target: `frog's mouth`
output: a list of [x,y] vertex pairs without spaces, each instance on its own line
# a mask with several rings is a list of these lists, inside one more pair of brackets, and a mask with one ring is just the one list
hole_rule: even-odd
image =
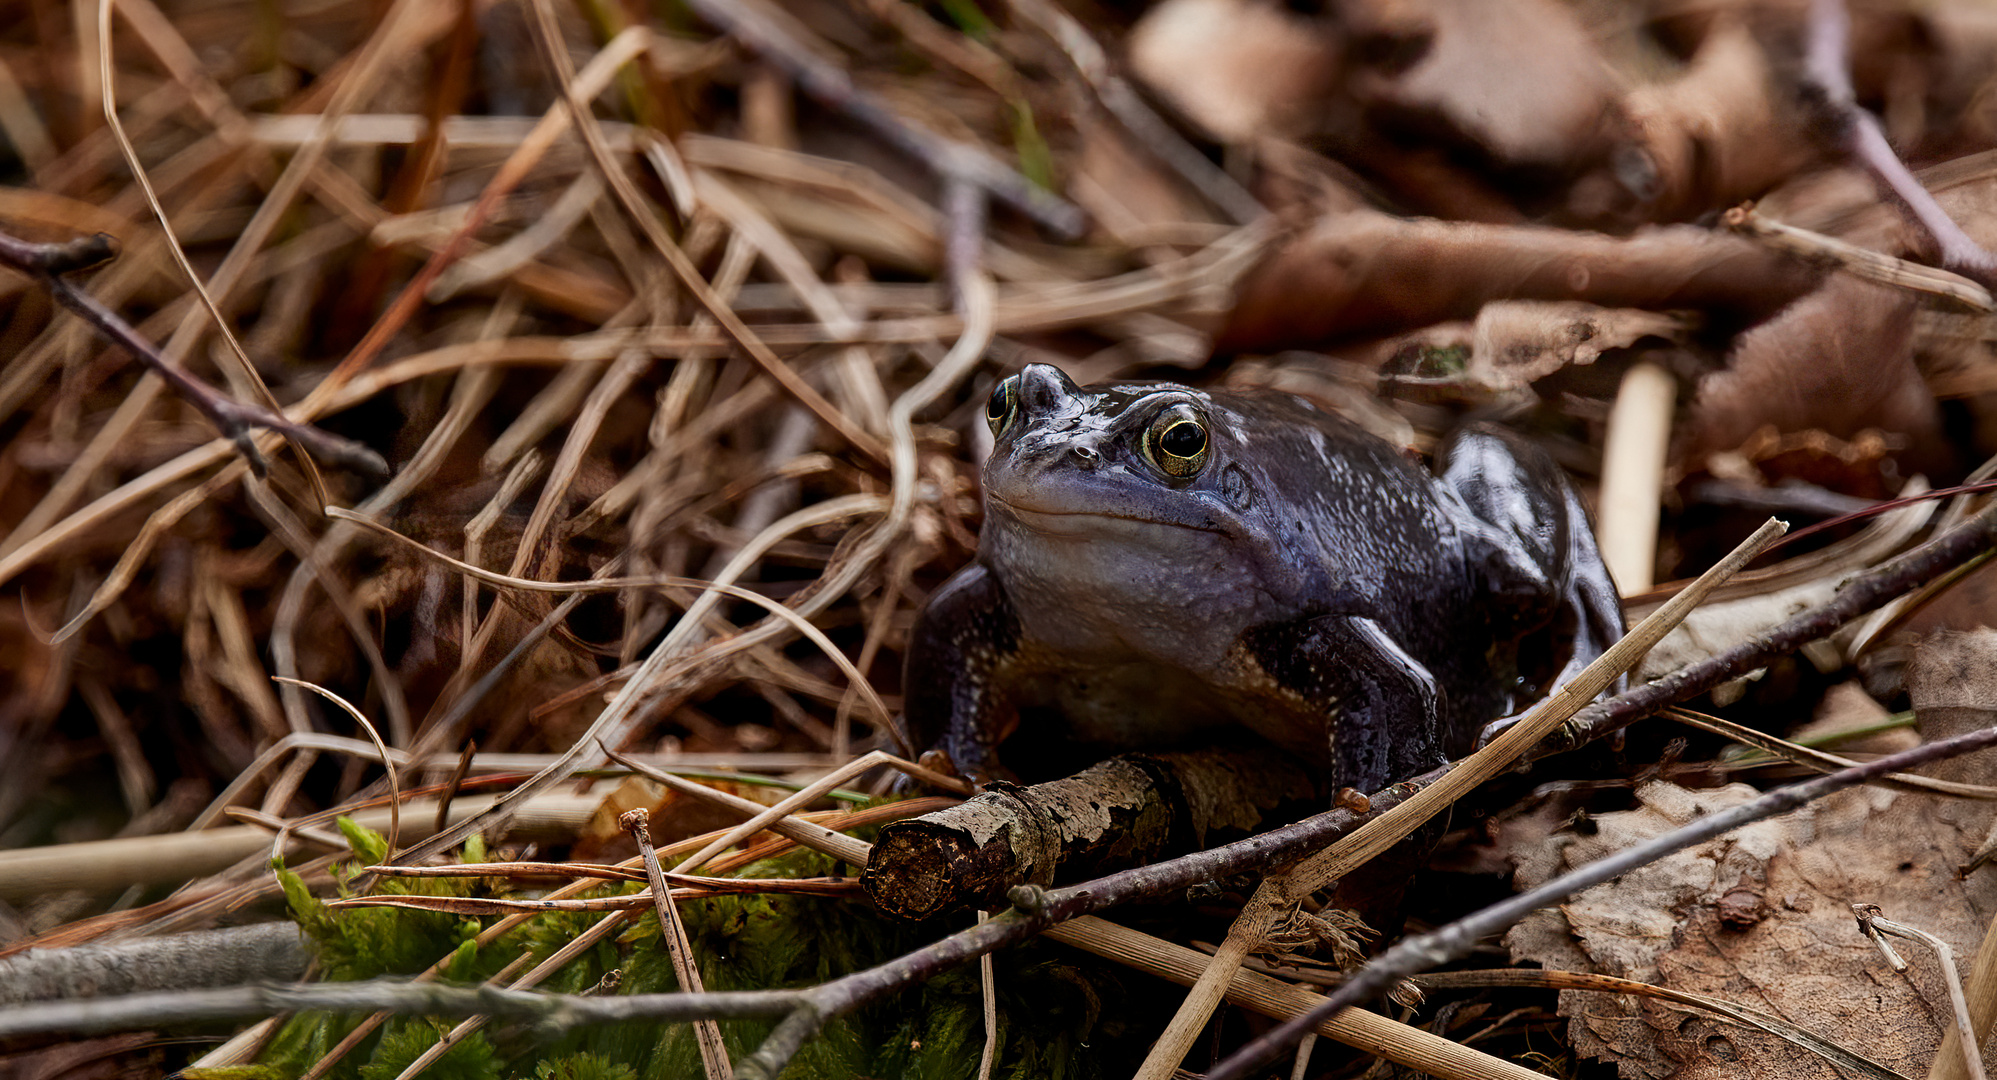
[[1110,534],[1121,532],[1138,532],[1162,526],[1198,532],[1224,533],[1218,522],[1116,511],[1093,507],[1025,505],[987,488],[987,494],[993,503],[1002,507],[1005,514],[1021,526],[1039,534],[1066,539],[1110,538]]

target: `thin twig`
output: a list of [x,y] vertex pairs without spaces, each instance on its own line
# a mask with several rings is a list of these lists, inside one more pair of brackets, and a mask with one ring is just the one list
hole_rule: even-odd
[[1908,209],[1917,224],[1934,240],[1943,266],[1972,277],[1987,285],[1997,281],[1997,257],[1969,237],[1949,216],[1894,152],[1876,118],[1858,106],[1848,70],[1847,55],[1850,43],[1850,18],[1844,0],[1811,0],[1804,69],[1842,125],[1846,151]]
[[111,341],[121,346],[170,385],[207,418],[223,436],[231,440],[259,478],[267,475],[268,466],[249,433],[259,427],[285,436],[338,465],[371,475],[386,476],[390,471],[385,459],[365,445],[291,420],[272,410],[236,401],[172,361],[125,320],[61,275],[103,262],[117,255],[116,240],[107,234],[61,244],[36,244],[0,231],[0,262],[35,278],[58,301]]
[[1810,261],[1825,263],[1864,279],[1889,286],[1948,299],[1977,314],[1991,314],[1997,307],[1987,287],[1959,274],[1902,259],[1759,215],[1751,203],[1727,210],[1721,220],[1728,229],[1760,241],[1773,249]]
[[535,1023],[549,1037],[583,1026],[642,1019],[669,1022],[782,1016],[799,1006],[804,993],[790,990],[643,994],[614,997],[585,997],[493,988],[461,988],[394,980],[373,980],[294,987],[252,986],[213,990],[179,991],[9,1006],[0,1012],[0,1040],[45,1032],[83,1034],[259,1016],[295,1011],[380,1012],[407,1015],[498,1018]]

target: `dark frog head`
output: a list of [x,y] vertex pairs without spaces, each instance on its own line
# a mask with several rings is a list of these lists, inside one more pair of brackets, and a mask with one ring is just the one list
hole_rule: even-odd
[[[1094,634],[1107,629],[1130,645],[1193,620],[1234,624],[1260,606],[1271,585],[1263,576],[1272,561],[1259,513],[1248,417],[1199,390],[1168,383],[1079,387],[1057,368],[1035,364],[996,385],[986,413],[996,441],[984,478],[987,513],[980,558],[998,572],[1027,621],[1088,624]],[[1042,628],[1055,639],[1080,639],[1051,625]]]

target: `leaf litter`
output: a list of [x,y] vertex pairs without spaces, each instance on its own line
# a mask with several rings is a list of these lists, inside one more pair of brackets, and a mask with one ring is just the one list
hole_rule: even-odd
[[[31,272],[0,275],[0,846],[0,950],[153,937],[282,903],[273,854],[302,891],[367,891],[331,822],[389,797],[379,749],[303,684],[337,696],[378,726],[402,781],[401,843],[411,863],[483,836],[534,863],[452,882],[443,938],[494,929],[480,905],[553,899],[562,855],[613,863],[636,850],[603,816],[648,809],[659,849],[688,855],[745,812],[629,777],[607,749],[654,768],[728,771],[712,784],[764,804],[872,748],[892,749],[902,641],[915,608],[975,547],[982,399],[995,378],[1032,360],[1060,363],[1084,381],[1154,376],[1283,386],[1425,450],[1470,411],[1503,410],[1589,479],[1619,377],[1642,359],[1678,380],[1658,577],[1695,574],[1770,509],[1949,485],[1996,451],[1990,326],[1964,246],[1896,204],[1869,122],[1971,242],[1994,238],[1989,80],[1997,28],[1972,2],[1854,8],[1836,78],[1813,66],[1834,5],[1169,1],[1143,13],[1085,3],[475,4],[116,4],[18,7],[0,35],[0,232],[44,246],[109,233],[117,256],[61,278],[128,322],[172,364],[241,404],[281,407],[291,427],[220,437],[210,417],[58,306]],[[1842,907],[1870,901],[1976,955],[1988,872],[1950,879],[1984,842],[1976,804],[1866,788],[1657,867],[1676,884],[1607,886],[1514,931],[1519,958],[1652,980],[1776,1014],[1908,1074],[1938,1059],[1951,1014],[1937,979],[1889,975]],[[1594,826],[1507,832],[1506,786],[1458,809],[1499,843],[1445,846],[1436,883],[1488,887],[1516,860],[1522,885],[1733,793],[1690,749],[1641,730],[1585,767],[1648,780],[1596,794]],[[950,929],[882,935],[850,899],[684,899],[702,971],[760,926],[791,952],[720,979],[729,990],[808,985],[891,960]],[[1854,666],[1873,699],[1923,705],[1924,636],[1989,621],[1976,574],[1961,589],[1878,618],[1723,695],[1779,731]],[[1646,1076],[1825,1068],[1786,1042],[1609,995],[1562,991],[1564,1051]],[[1009,952],[1000,995],[1062,1001],[1059,1038],[1008,1037],[1001,1070],[1091,1069],[1157,1030],[1173,999],[1044,947]],[[1713,653],[1808,608],[1921,535],[1918,515],[1903,512],[1737,585],[1651,672]],[[827,1030],[799,1067],[910,1069],[912,1043],[963,1062],[983,1036],[969,976],[939,968],[925,990],[959,1002],[904,1031],[876,1004]],[[694,1068],[690,1027],[659,1043],[614,1026],[535,1060],[501,1024],[431,1074]],[[323,1026],[279,1035],[272,1062],[404,1076],[448,1026],[398,1019],[361,1050]],[[546,986],[582,992],[657,938],[649,915],[621,931],[571,910],[504,920],[533,930],[536,965],[594,926],[602,939]],[[400,967],[484,978],[512,965],[439,938]],[[1540,999],[1507,998],[1500,1058],[1555,1028]],[[820,864],[708,863],[781,898],[777,877],[845,877]],[[387,482],[322,454],[280,436],[348,440],[393,465]],[[1783,235],[1718,227],[1719,214],[1750,198]],[[730,1019],[720,1035],[739,1063],[762,1039]],[[214,829],[207,857],[163,842],[187,828]],[[800,841],[762,833],[744,851],[766,861]],[[123,1062],[191,1061],[122,1042]],[[1362,1061],[1320,1047],[1314,1074]],[[597,579],[594,593],[524,588]]]

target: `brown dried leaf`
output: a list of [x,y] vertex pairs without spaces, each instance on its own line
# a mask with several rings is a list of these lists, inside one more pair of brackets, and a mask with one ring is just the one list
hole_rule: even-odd
[[1688,68],[1675,80],[1632,89],[1624,103],[1656,175],[1657,191],[1649,206],[1651,221],[1680,219],[1758,195],[1817,160],[1821,154],[1809,136],[1796,99],[1778,89],[1776,72],[1763,46],[1739,17],[1722,17],[1702,41]]
[[1702,380],[1687,426],[1690,433],[1678,457],[1681,462],[1695,462],[1709,452],[1739,448],[1757,429],[1770,424],[1780,433],[1816,430],[1847,440],[1870,428],[1906,438],[1908,449],[1900,458],[1909,471],[1933,471],[1944,464],[1938,406],[1913,365],[1914,301],[1906,294],[1840,274],[1827,280],[1821,288],[1739,338],[1728,369]]
[[1133,73],[1210,135],[1224,142],[1249,142],[1264,136],[1296,139],[1318,128],[1339,76],[1344,40],[1327,21],[1306,18],[1271,0],[1167,0],[1151,10],[1130,32],[1127,58]]
[[1464,380],[1490,391],[1518,390],[1567,366],[1591,364],[1605,351],[1630,347],[1643,338],[1660,338],[1674,342],[1682,341],[1694,322],[1688,317],[1629,308],[1609,308],[1573,301],[1499,301],[1484,305],[1473,325],[1471,351]]
[[1595,42],[1570,6],[1547,0],[1375,0],[1340,5],[1340,15],[1351,23],[1355,50],[1380,62],[1353,65],[1352,94],[1382,120],[1401,125],[1442,126],[1508,164],[1568,168],[1599,156],[1614,131],[1616,84]]
[[[1907,978],[1894,975],[1854,926],[1848,904],[1869,901],[1948,940],[1963,956],[1971,954],[1997,904],[1997,881],[1987,876],[1954,886],[1953,867],[1982,837],[1982,827],[1935,813],[1945,804],[1989,817],[1987,806],[1864,788],[1842,793],[1782,819],[1757,823],[1588,891],[1559,909],[1536,913],[1506,937],[1516,959],[1637,979],[1770,1011],[1909,1076],[1923,1073],[1939,1045],[1948,1006],[1932,963],[1917,959]],[[1560,1004],[1577,1051],[1615,1063],[1625,1077],[1839,1076],[1820,1058],[1773,1036],[1686,1014],[1656,1002],[1563,991]],[[1700,792],[1652,782],[1637,789],[1642,808],[1599,816],[1594,835],[1559,835],[1541,847],[1517,852],[1522,888],[1759,794],[1744,784]]]
[[1401,219],[1369,210],[1330,214],[1246,276],[1216,347],[1221,353],[1314,347],[1344,339],[1404,332],[1445,320],[1470,318],[1488,301],[1503,299],[1578,300],[1608,307],[1667,309],[1706,307],[1721,311],[1767,313],[1812,289],[1821,273],[1739,239],[1689,227],[1648,228],[1626,238],[1549,228]]
[[[1923,740],[1933,742],[1997,724],[1997,631],[1984,628],[1965,632],[1943,632],[1921,639],[1907,674],[1908,689]],[[1920,771],[1928,775],[1963,783],[1989,784],[1997,767],[1997,756],[1986,751],[1937,763]],[[1964,803],[1944,808],[1945,816],[1983,824],[1991,817],[1982,806]]]

